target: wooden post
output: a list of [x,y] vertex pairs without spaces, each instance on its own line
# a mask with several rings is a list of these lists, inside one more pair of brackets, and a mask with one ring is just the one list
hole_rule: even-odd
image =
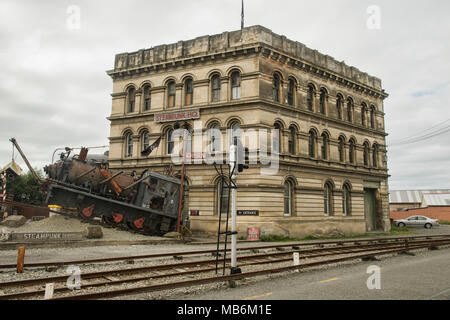
[[23,273],[24,267],[25,248],[25,247],[26,246],[22,246],[18,248],[17,268],[17,273]]

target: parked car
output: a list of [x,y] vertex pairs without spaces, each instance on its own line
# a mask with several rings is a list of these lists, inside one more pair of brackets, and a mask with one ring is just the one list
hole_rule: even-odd
[[439,220],[437,219],[433,219],[423,216],[412,216],[404,219],[394,220],[395,225],[399,227],[403,227],[407,226],[412,227],[420,227],[429,228],[439,226]]

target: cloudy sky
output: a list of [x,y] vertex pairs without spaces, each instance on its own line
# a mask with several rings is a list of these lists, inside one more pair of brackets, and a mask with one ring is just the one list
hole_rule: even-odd
[[[15,136],[33,166],[41,168],[50,162],[55,148],[67,146],[99,146],[108,144],[109,124],[106,118],[110,113],[112,82],[105,72],[113,68],[114,54],[207,35],[240,29],[241,0],[101,1],[60,0],[56,1],[0,0],[0,165],[6,165],[12,158],[12,146],[8,139]],[[445,0],[419,1],[398,0],[394,1],[336,0],[309,1],[291,0],[245,0],[245,26],[259,24],[319,51],[382,79],[384,88],[391,96],[385,101],[386,129],[388,133],[390,189],[450,188],[450,148],[449,144],[450,112],[450,2]],[[380,9],[379,21],[372,10],[367,11],[373,4]],[[72,6],[79,8],[80,28],[76,29],[76,13]],[[25,169],[25,165],[16,151],[16,160]]]

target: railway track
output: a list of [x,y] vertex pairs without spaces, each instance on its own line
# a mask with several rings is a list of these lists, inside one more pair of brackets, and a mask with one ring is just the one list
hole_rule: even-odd
[[[55,284],[54,299],[97,299],[131,295],[146,292],[152,292],[183,287],[189,287],[226,281],[284,272],[297,269],[303,269],[326,264],[362,259],[372,259],[376,256],[404,252],[419,249],[450,245],[450,236],[446,235],[431,236],[375,238],[356,240],[325,241],[308,244],[283,244],[253,247],[241,248],[241,253],[238,257],[239,265],[244,272],[236,275],[216,275],[216,258],[205,258],[200,255],[215,252],[215,250],[205,250],[138,256],[134,256],[133,259],[175,256],[182,258],[188,257],[193,260],[174,263],[162,263],[153,265],[125,268],[121,268],[85,273],[81,274],[82,282],[81,290],[71,290],[66,287],[67,275],[60,275],[52,277],[42,277],[24,280],[17,280],[0,283],[1,299],[19,299],[42,298],[45,292],[42,286],[50,282]],[[306,263],[294,266],[292,260],[293,253],[298,253],[300,259]],[[105,262],[105,259],[77,260],[87,263]],[[229,266],[229,259],[220,258],[219,262]],[[116,261],[130,257],[107,258],[107,261]],[[50,262],[46,265],[56,265],[69,262]],[[260,253],[254,250],[270,250],[274,251]],[[241,254],[250,250],[254,251],[249,254]],[[302,250],[299,245],[305,246]]]

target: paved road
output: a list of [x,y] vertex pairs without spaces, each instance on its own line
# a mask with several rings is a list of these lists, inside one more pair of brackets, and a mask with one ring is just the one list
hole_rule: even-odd
[[[379,261],[367,262],[360,263],[301,273],[293,273],[286,276],[237,287],[219,291],[212,291],[186,297],[175,297],[175,299],[210,300],[312,300],[328,300],[333,299],[342,300],[390,299],[426,300],[431,299],[450,300],[450,275],[448,271],[450,260],[450,249],[443,249],[436,251],[423,251],[414,256],[395,256],[383,258]],[[368,290],[367,281],[372,274],[367,274],[367,268],[372,265],[380,266],[381,289]]]

